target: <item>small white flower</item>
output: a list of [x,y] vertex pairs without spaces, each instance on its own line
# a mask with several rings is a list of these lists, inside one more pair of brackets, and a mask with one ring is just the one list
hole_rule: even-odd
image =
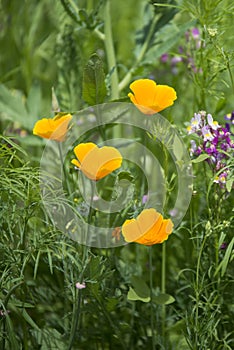
[[86,286],[85,282],[81,283],[77,282],[75,286],[76,286],[77,289],[82,289],[86,288]]
[[208,114],[207,116],[207,120],[209,125],[213,130],[217,130],[219,127],[220,129],[220,127],[217,121],[213,121],[213,118],[211,114]]

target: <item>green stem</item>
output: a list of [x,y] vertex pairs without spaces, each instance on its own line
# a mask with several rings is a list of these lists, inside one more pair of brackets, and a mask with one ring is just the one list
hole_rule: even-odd
[[[73,309],[72,322],[71,331],[69,341],[68,350],[72,349],[75,338],[76,332],[80,327],[80,318],[81,312],[80,312],[82,296],[82,290],[78,290],[77,292],[76,290],[77,295],[77,299],[75,304],[74,305]],[[82,261],[82,264],[83,268],[81,272],[79,278],[81,284],[83,281],[84,273],[86,268],[89,261],[89,255],[88,257],[89,248],[86,246],[84,246]]]
[[122,335],[117,327],[110,316],[107,310],[105,305],[100,298],[96,296],[96,299],[106,319],[109,323],[112,328],[116,334],[120,344],[121,344],[123,350],[127,349],[126,348],[126,344],[124,343]]
[[87,11],[89,12],[90,11],[91,12],[93,8],[93,0],[87,0]]
[[92,220],[93,210],[93,203],[94,189],[95,183],[91,180],[90,179],[91,191],[90,195],[89,212],[87,224],[86,236],[86,240],[88,239],[89,235],[89,230],[90,224]]
[[119,84],[119,91],[121,91],[127,86],[131,79],[134,72],[144,57],[147,51],[154,32],[155,25],[157,21],[157,17],[156,15],[152,21],[151,26],[148,33],[147,37],[144,43],[138,56],[137,57],[135,62],[132,67]]
[[156,348],[155,335],[155,324],[154,319],[155,321],[154,315],[154,311],[153,294],[153,267],[152,250],[152,246],[150,246],[149,249],[149,259],[150,281],[150,300],[151,314],[150,312],[151,318],[151,324],[152,342],[152,350],[155,350]]
[[[162,294],[165,294],[166,292],[166,245],[164,242],[162,245],[162,258],[161,275],[161,290]],[[166,310],[165,305],[162,305],[161,313],[162,325],[162,338],[165,339],[165,328]]]
[[94,29],[94,33],[101,41],[105,41],[105,34],[104,34],[98,29],[96,28]]
[[[69,342],[68,350],[71,350],[74,342],[75,336],[78,329],[79,331],[80,325],[80,319],[81,311],[80,313],[81,306],[82,294],[82,290],[78,290],[77,295],[77,299],[75,304],[73,308],[72,324]],[[80,283],[82,283],[84,278],[84,274],[88,263],[90,261],[89,256],[89,248],[87,245],[83,245],[83,253],[81,265],[83,267],[80,274],[79,279]],[[93,181],[91,179],[90,183],[91,185],[90,202],[90,206],[87,224],[86,237],[86,239],[88,239],[89,233],[89,224],[91,223],[93,211],[92,208],[93,203],[94,185]],[[83,240],[82,238],[82,242],[83,244]]]
[[199,274],[201,262],[201,259],[203,251],[206,241],[207,235],[205,235],[201,246],[199,252],[197,264],[196,273],[196,303],[195,322],[195,340],[196,338],[195,345],[195,349],[197,349],[198,339],[198,327],[199,309],[199,299],[200,295],[199,282]]
[[105,9],[105,24],[104,28],[105,36],[105,46],[107,57],[109,72],[111,72],[111,77],[110,75],[111,83],[111,99],[118,99],[119,97],[118,84],[119,83],[117,67],[114,48],[112,32],[111,24],[110,1],[111,0],[107,0],[106,2]]
[[[167,150],[164,144],[162,144],[164,157],[163,162],[164,173],[165,179],[165,183],[167,187],[166,192],[166,196],[164,204],[163,213],[163,215],[166,210],[166,209],[169,197],[168,182],[167,178],[168,176],[168,155]],[[162,245],[162,255],[161,276],[161,293],[164,294],[166,293],[166,245],[164,242]],[[162,335],[162,339],[165,339],[165,328],[166,312],[166,308],[164,304],[163,304],[161,308],[161,317]]]
[[233,92],[234,94],[234,81],[232,73],[230,66],[230,63],[228,59],[227,59],[226,63],[228,72],[229,74],[230,79],[232,87]]
[[78,8],[73,0],[69,0],[70,3],[76,13],[80,12],[79,11],[79,8]]
[[71,190],[69,182],[66,174],[66,170],[63,158],[62,147],[60,142],[58,142],[59,155],[60,159],[61,166],[62,170],[62,173],[65,179],[67,190],[69,197],[71,194]]
[[163,215],[166,211],[166,208],[168,203],[169,197],[169,191],[170,193],[168,178],[167,180],[168,174],[168,154],[166,146],[163,144],[162,143],[163,153],[163,157],[164,155],[163,162],[163,166],[165,182],[166,190],[166,196],[163,207]]

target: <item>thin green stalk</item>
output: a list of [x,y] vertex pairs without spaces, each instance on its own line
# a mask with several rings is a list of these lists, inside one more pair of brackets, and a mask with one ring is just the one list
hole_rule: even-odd
[[[164,295],[166,292],[166,245],[164,242],[162,245],[162,258],[161,275],[161,291]],[[166,314],[166,310],[165,305],[162,305],[161,321],[162,325],[162,336],[163,340],[165,336],[165,326]]]
[[87,226],[86,235],[86,239],[88,239],[89,235],[89,231],[91,220],[92,222],[93,209],[93,205],[94,189],[95,183],[91,180],[90,179],[91,191],[90,195],[89,212]]
[[[145,169],[146,167],[146,150],[147,147],[146,143],[147,145],[146,139],[147,135],[144,131],[143,133],[143,161],[142,168]],[[145,181],[142,181],[141,190],[141,199],[142,199],[144,194],[145,188]],[[146,123],[146,128],[148,128],[148,120]]]
[[69,0],[70,3],[76,13],[80,12],[79,11],[79,8],[77,7],[75,2],[73,0]]
[[[68,350],[71,350],[75,339],[75,336],[78,329],[79,331],[80,325],[80,321],[81,311],[80,313],[81,306],[82,294],[82,290],[78,290],[77,293],[77,299],[75,304],[73,308],[72,324],[69,342]],[[80,274],[79,279],[80,283],[84,282],[83,281],[84,275],[88,262],[90,261],[89,256],[89,247],[85,245],[83,245],[83,253],[81,265],[83,267]],[[90,181],[91,187],[90,202],[90,206],[87,225],[86,235],[86,239],[88,238],[89,234],[89,224],[91,223],[93,211],[92,208],[93,202],[94,188],[94,184],[92,180]]]
[[223,58],[225,62],[227,70],[229,75],[232,88],[233,94],[234,92],[234,81],[233,76],[230,65],[230,61],[228,55],[229,54],[222,49],[224,48],[219,46],[219,45],[214,42],[213,43],[214,47],[217,49],[221,56],[223,56]]
[[[166,293],[166,245],[164,242],[162,245],[162,253],[161,274],[161,293],[164,294]],[[168,153],[166,148],[164,144],[162,144],[164,157],[163,162],[164,173],[166,186],[168,187],[168,179],[167,181],[168,173]],[[165,332],[166,312],[166,308],[164,304],[161,307],[161,320],[162,334],[162,338],[165,339]],[[163,213],[163,215],[166,210],[166,209],[169,197],[169,191],[167,187],[166,192],[166,196],[164,204]]]
[[[81,312],[80,312],[82,296],[82,291],[80,288],[77,292],[76,290],[77,295],[77,299],[73,307],[72,323],[70,336],[69,341],[68,350],[72,349],[75,338],[76,333],[79,329]],[[82,260],[82,264],[81,264],[83,267],[79,277],[80,283],[84,282],[83,281],[84,273],[86,268],[89,261],[89,254],[88,256],[89,248],[86,246],[82,246],[84,247]]]
[[[207,73],[206,69],[203,68],[204,66],[204,46],[203,44],[200,50],[200,65],[202,68],[203,69],[203,73],[201,77],[201,81],[202,81],[201,85],[200,94],[200,103],[201,109],[206,110],[206,103],[207,85]],[[203,31],[202,34],[202,42],[205,42],[205,31]]]
[[207,237],[206,233],[200,248],[197,262],[196,275],[196,303],[195,322],[195,336],[196,340],[195,344],[196,348],[194,349],[197,349],[198,339],[198,327],[199,309],[199,298],[200,294],[199,285],[199,274],[201,262],[201,259],[204,247],[206,242]]
[[101,41],[105,41],[105,34],[104,34],[97,28],[94,29],[94,33]]
[[234,81],[232,73],[230,66],[230,64],[228,60],[227,59],[226,65],[227,63],[227,68],[229,75],[232,87],[233,93],[234,95]]
[[[64,304],[64,313],[65,315],[69,313],[68,299],[66,294],[67,292],[66,286],[68,285],[67,278],[68,274],[67,259],[66,251],[67,249],[67,245],[63,243],[62,246],[62,252],[63,270],[63,276],[64,292],[63,290],[64,298],[63,302]],[[64,319],[64,328],[67,329],[68,329],[69,325],[69,320],[66,316]]]
[[113,41],[112,30],[111,25],[112,19],[111,21],[110,4],[110,0],[106,0],[105,10],[105,14],[104,12],[105,18],[104,32],[105,34],[105,46],[108,64],[109,72],[111,72],[110,80],[111,82],[111,99],[118,99],[119,97],[119,93],[118,86],[119,82],[118,75],[117,66]]
[[72,328],[69,341],[68,350],[71,350],[74,342],[76,331],[78,327],[79,321],[80,312],[81,298],[81,290],[79,290],[78,293],[77,300],[77,304],[74,305],[73,312],[74,319],[72,323]]
[[151,26],[148,33],[147,37],[143,45],[142,46],[141,50],[135,61],[135,62],[132,67],[119,84],[119,91],[121,91],[127,86],[131,79],[134,72],[144,57],[147,51],[154,32],[155,25],[157,21],[157,17],[156,15],[152,21]]
[[165,201],[163,207],[163,214],[166,210],[167,204],[168,203],[169,195],[170,190],[168,190],[168,179],[167,181],[168,173],[168,154],[167,149],[164,144],[162,144],[163,152],[163,157],[164,155],[163,161],[163,165],[164,173],[165,183],[167,187],[166,190],[166,196]]
[[96,108],[96,116],[98,123],[98,130],[100,134],[102,140],[105,142],[106,138],[107,140],[106,135],[105,124],[103,122],[102,117],[102,113],[99,105],[97,105]]
[[89,12],[90,11],[91,12],[93,8],[93,0],[87,0],[87,11]]
[[150,282],[150,300],[151,314],[150,312],[151,320],[151,324],[152,342],[152,350],[154,350],[156,349],[155,332],[155,321],[153,297],[153,266],[152,255],[152,251],[153,247],[151,245],[149,248],[149,260]]
[[58,146],[60,161],[61,165],[62,173],[65,179],[67,190],[69,197],[71,194],[71,190],[70,185],[68,179],[66,175],[66,170],[63,158],[63,156],[61,144],[62,143],[58,142]]

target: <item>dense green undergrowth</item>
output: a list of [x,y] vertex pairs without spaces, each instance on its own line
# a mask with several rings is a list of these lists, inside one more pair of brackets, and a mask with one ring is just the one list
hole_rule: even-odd
[[[225,155],[227,179],[213,181],[222,173],[214,170],[206,157],[198,159],[191,151],[190,141],[194,138],[201,145],[201,138],[188,133],[186,129],[195,113],[204,109],[225,128],[225,117],[234,110],[233,101],[234,86],[233,79],[233,4],[231,0],[126,1],[112,2],[107,0],[91,1],[2,1],[0,5],[0,44],[2,49],[0,59],[0,300],[0,350],[39,349],[116,349],[217,350],[232,349],[234,345],[233,231],[234,227],[233,199],[233,152]],[[113,248],[98,248],[81,245],[59,230],[49,216],[41,197],[40,162],[46,141],[31,134],[35,122],[43,117],[51,117],[58,111],[74,113],[94,104],[113,101],[128,102],[129,83],[138,78],[150,78],[161,84],[173,86],[178,97],[173,107],[162,112],[177,131],[193,159],[193,190],[190,205],[180,225],[176,227],[166,243],[149,248],[135,243]],[[75,206],[76,192],[73,171],[67,160],[67,174],[75,195],[65,199]],[[150,140],[149,145],[154,153],[159,148],[159,159],[163,158],[164,152]],[[141,179],[135,171],[137,194],[141,193]],[[139,140],[142,134],[135,129],[134,140]],[[230,118],[230,137],[233,141],[233,124]],[[112,124],[104,130],[110,139]],[[125,168],[122,177],[133,180]],[[139,210],[135,198],[130,207]],[[92,137],[98,141],[98,127]],[[106,182],[109,192],[113,184]]]

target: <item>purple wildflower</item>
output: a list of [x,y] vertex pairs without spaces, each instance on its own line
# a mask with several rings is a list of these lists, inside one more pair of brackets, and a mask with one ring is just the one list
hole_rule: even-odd
[[192,37],[195,39],[199,39],[200,37],[200,32],[198,28],[193,28],[191,31]]
[[201,114],[199,113],[195,113],[193,118],[191,119],[191,123],[187,128],[187,130],[189,134],[194,133],[201,129],[202,124],[201,123]]
[[174,208],[170,210],[169,213],[172,217],[176,217],[176,216],[178,213],[178,209]]
[[213,118],[211,114],[209,114],[207,115],[207,119],[209,126],[213,129],[211,130],[216,130],[220,127],[217,121],[213,121]]
[[[200,141],[198,144],[195,140],[191,140],[190,155],[193,156],[197,156],[202,153],[204,153],[211,156],[205,160],[210,166],[212,170],[214,175],[218,172],[218,176],[215,176],[214,182],[220,185],[221,188],[226,188],[226,184],[231,170],[228,166],[227,160],[233,156],[234,150],[234,143],[232,139],[231,140],[232,135],[228,127],[223,127],[213,120],[212,114],[208,114],[204,111],[200,111],[199,113],[195,113],[187,129],[188,134],[195,134],[200,137]],[[227,115],[225,119],[227,120]],[[231,115],[230,118],[231,121]]]
[[202,129],[202,133],[204,141],[211,141],[215,138],[214,137],[211,132],[208,126],[206,124]]
[[181,56],[174,56],[171,60],[171,64],[174,65],[182,61],[183,60]]
[[149,197],[147,193],[146,195],[143,195],[142,200],[142,204],[144,204],[148,201]]
[[163,53],[165,54],[161,55],[161,62],[165,63],[168,62],[169,58],[169,55],[167,53]]
[[222,187],[224,187],[225,183],[226,185],[227,175],[228,175],[227,172],[224,172],[222,173],[218,176],[215,177],[214,182],[217,183]]
[[226,242],[224,242],[220,245],[219,249],[222,250],[226,250],[226,249],[228,245]]
[[178,48],[178,54],[174,55],[171,59],[168,53],[164,53],[160,58],[161,62],[166,63],[170,63],[171,65],[171,70],[173,74],[178,74],[179,70],[178,65],[178,63],[182,62],[191,70],[196,74],[198,73],[202,73],[202,69],[196,66],[195,59],[196,50],[200,49],[201,45],[201,43],[200,32],[198,28],[193,28],[185,33],[185,38],[186,42],[185,45],[181,46],[181,44]]
[[234,111],[231,113],[229,113],[224,116],[224,119],[231,123],[232,124],[234,124]]

